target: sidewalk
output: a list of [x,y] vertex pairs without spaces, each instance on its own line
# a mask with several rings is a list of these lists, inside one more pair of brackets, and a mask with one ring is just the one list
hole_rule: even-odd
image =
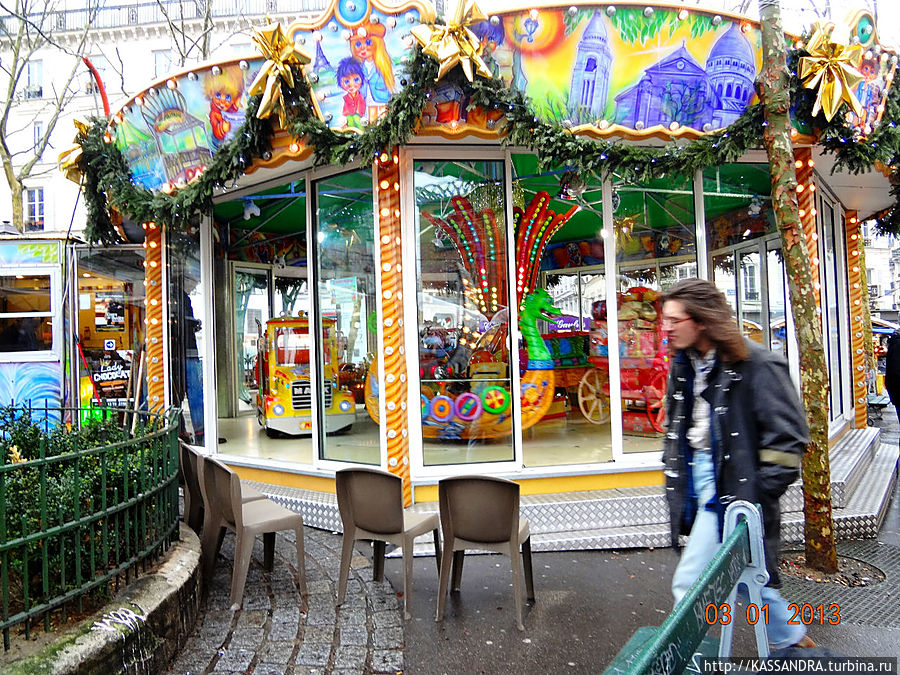
[[[269,575],[261,570],[262,544],[258,542],[247,583],[243,611],[233,613],[227,608],[234,537],[227,535],[197,628],[170,673],[251,673],[255,675],[339,673],[507,674],[600,673],[639,627],[660,624],[671,609],[670,580],[678,558],[673,549],[534,553],[536,604],[525,609],[525,632],[516,631],[509,558],[493,555],[467,555],[460,594],[449,596],[442,624],[434,621],[438,581],[432,557],[415,559],[412,619],[404,623],[395,589],[403,588],[400,558],[387,560],[384,583],[372,583],[371,549],[363,543],[356,551],[345,605],[333,608],[342,538],[337,534],[306,528],[306,567],[310,596],[301,606],[293,572],[296,563],[293,542],[281,533],[277,538],[275,570]],[[900,499],[895,488],[892,504],[877,540],[839,542],[837,553],[870,561],[887,575],[884,583],[855,589],[795,580],[786,581],[784,594],[791,602],[840,603],[842,619],[838,626],[811,626],[808,633],[821,645],[848,655],[895,656],[900,642]],[[899,443],[900,429],[893,407],[884,409],[882,443]],[[735,654],[754,654],[752,632],[738,624],[735,639]]]

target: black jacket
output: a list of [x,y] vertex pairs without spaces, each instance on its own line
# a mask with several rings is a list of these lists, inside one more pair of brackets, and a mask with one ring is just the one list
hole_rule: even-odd
[[900,407],[900,332],[894,332],[889,339],[885,363],[885,387],[893,404]]
[[[777,562],[780,536],[780,515],[779,498],[798,476],[802,457],[809,439],[805,413],[789,375],[787,364],[781,356],[748,341],[749,356],[747,360],[735,363],[717,362],[707,379],[708,387],[701,394],[710,404],[711,441],[715,467],[717,496],[719,504],[720,528],[726,505],[737,499],[761,504],[765,536],[766,565],[770,575],[769,586],[780,587]],[[693,407],[694,370],[688,355],[681,351],[674,357],[669,376],[666,406],[669,423],[663,453],[666,493],[670,510],[673,546],[678,546],[678,535],[689,534],[697,511],[691,469],[692,450],[686,439]]]

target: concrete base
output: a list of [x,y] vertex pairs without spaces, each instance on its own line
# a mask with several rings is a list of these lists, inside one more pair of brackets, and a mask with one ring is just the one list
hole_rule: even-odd
[[200,546],[198,536],[184,524],[180,524],[180,541],[176,541],[165,555],[157,569],[138,578],[121,591],[113,600],[91,617],[67,630],[40,635],[39,639],[30,643],[20,636],[12,638],[12,650],[0,656],[0,670],[7,675],[31,675],[41,673],[91,675],[131,673],[138,674],[163,672],[182,648],[197,619],[200,603]]

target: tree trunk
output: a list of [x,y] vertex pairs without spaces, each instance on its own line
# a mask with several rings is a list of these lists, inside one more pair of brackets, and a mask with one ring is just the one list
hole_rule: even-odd
[[790,130],[790,80],[786,62],[786,47],[778,0],[759,0],[763,58],[763,68],[758,81],[760,97],[764,104],[766,124],[762,132],[769,161],[772,185],[772,198],[776,221],[782,240],[782,250],[786,266],[792,312],[797,333],[801,375],[801,389],[810,431],[810,441],[802,465],[805,523],[806,561],[808,565],[824,572],[836,572],[837,564],[833,532],[828,445],[828,378],[820,319],[817,312],[809,255],[799,214]]
[[23,201],[24,187],[16,174],[16,172],[8,153],[3,152],[3,169],[6,180],[10,190],[12,211],[12,225],[20,232],[24,232],[24,205]]

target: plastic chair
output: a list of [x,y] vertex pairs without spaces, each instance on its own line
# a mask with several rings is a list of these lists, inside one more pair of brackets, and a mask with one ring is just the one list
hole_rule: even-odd
[[337,471],[335,476],[338,505],[343,527],[343,541],[339,577],[337,605],[344,601],[354,542],[361,539],[375,541],[373,575],[376,581],[383,580],[385,542],[391,543],[402,548],[404,568],[404,619],[410,619],[410,600],[413,570],[413,541],[417,537],[433,530],[436,561],[439,570],[441,555],[439,535],[439,519],[437,514],[424,514],[403,510],[402,478],[383,471],[369,468],[351,468]]
[[485,476],[461,476],[440,480],[439,485],[439,505],[444,547],[440,568],[440,581],[436,617],[439,622],[443,617],[452,564],[452,591],[459,592],[465,549],[472,549],[492,551],[510,556],[516,605],[517,629],[524,630],[522,619],[520,551],[524,564],[527,599],[534,602],[534,595],[529,522],[519,517],[520,485],[508,480]]
[[243,501],[241,480],[232,470],[213,458],[204,456],[200,465],[200,483],[204,501],[205,516],[201,541],[201,550],[204,574],[208,577],[213,572],[216,556],[221,546],[226,528],[234,532],[236,537],[230,601],[232,611],[240,608],[254,542],[257,536],[262,534],[264,538],[264,568],[271,571],[274,561],[275,532],[292,529],[296,536],[297,567],[301,593],[307,593],[304,558],[304,536],[302,516],[266,498]]
[[[199,475],[199,465],[203,458],[202,453],[180,440],[180,449],[179,455],[181,479],[184,497],[184,522],[199,535],[204,519],[204,505]],[[267,497],[250,486],[242,486],[242,501],[247,502]]]

